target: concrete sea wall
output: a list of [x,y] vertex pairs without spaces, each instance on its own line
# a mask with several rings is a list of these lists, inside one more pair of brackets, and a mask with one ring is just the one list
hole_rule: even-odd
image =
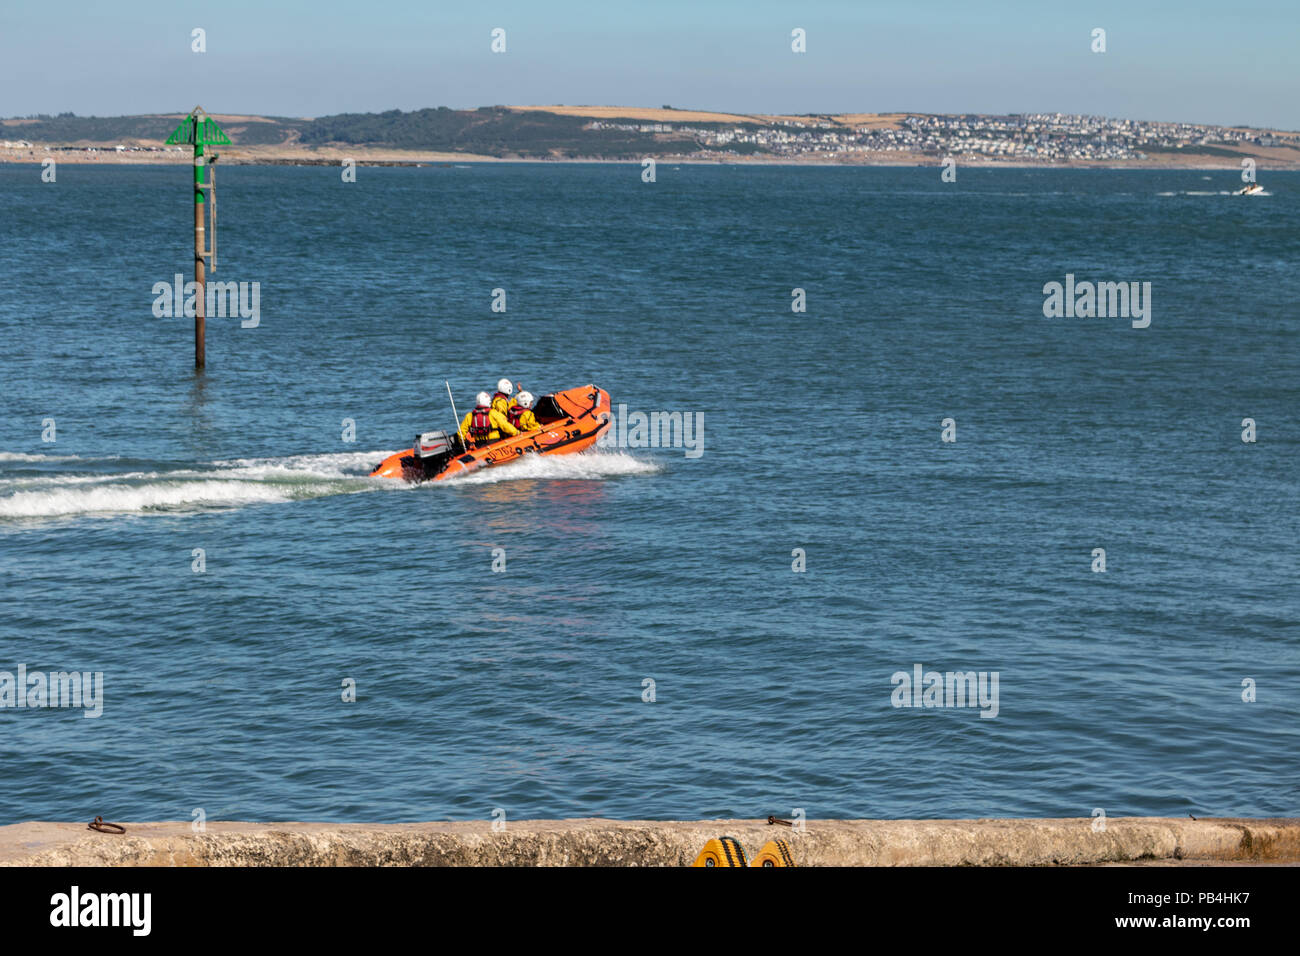
[[734,835],[752,857],[768,839],[782,837],[790,843],[796,863],[802,866],[920,866],[1075,865],[1147,861],[1276,863],[1300,861],[1300,819],[1231,819],[1113,818],[1101,830],[1086,819],[935,820],[931,821],[811,820],[802,831],[761,821],[628,822],[597,819],[510,822],[498,833],[489,821],[400,824],[259,823],[211,822],[199,833],[187,822],[125,823],[125,835],[91,832],[85,824],[36,822],[0,827],[0,866],[683,866],[692,863],[708,838]]

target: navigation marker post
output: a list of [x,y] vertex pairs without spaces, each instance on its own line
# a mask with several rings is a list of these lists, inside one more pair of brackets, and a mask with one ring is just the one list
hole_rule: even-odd
[[[209,177],[206,173],[207,166],[216,162],[219,156],[213,151],[208,158],[204,152],[204,146],[231,145],[230,139],[200,106],[196,106],[165,141],[167,145],[193,144],[194,188],[195,281],[197,288],[195,302],[195,369],[203,369],[205,365],[205,284],[206,259],[212,259],[212,271],[216,272],[216,215],[215,172]],[[205,239],[207,213],[204,209],[211,206],[211,248]]]

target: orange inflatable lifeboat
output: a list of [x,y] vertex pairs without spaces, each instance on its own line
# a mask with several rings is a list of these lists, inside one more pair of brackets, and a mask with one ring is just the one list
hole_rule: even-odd
[[536,402],[532,411],[542,428],[480,445],[467,445],[459,433],[429,432],[418,435],[413,447],[390,455],[372,471],[371,477],[395,478],[413,482],[440,480],[487,467],[495,467],[512,463],[534,454],[565,454],[581,452],[594,444],[610,422],[610,397],[604,390],[590,385],[542,396]]

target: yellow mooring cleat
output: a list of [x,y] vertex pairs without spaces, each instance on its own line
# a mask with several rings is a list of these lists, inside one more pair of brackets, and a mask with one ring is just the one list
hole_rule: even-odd
[[744,849],[734,837],[724,836],[708,841],[694,863],[693,867],[746,867],[746,860]]
[[768,841],[750,863],[750,867],[796,867],[789,845],[785,840],[778,839]]

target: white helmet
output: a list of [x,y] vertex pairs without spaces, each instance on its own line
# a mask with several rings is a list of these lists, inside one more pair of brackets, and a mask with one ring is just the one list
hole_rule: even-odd
[[516,398],[516,404],[525,409],[532,409],[534,402],[534,396],[527,391],[520,391]]
[[492,397],[485,390],[476,396],[476,403],[478,407],[487,407],[491,405]]
[[509,397],[513,392],[513,386],[511,382],[508,378],[501,378],[497,384],[497,391]]

